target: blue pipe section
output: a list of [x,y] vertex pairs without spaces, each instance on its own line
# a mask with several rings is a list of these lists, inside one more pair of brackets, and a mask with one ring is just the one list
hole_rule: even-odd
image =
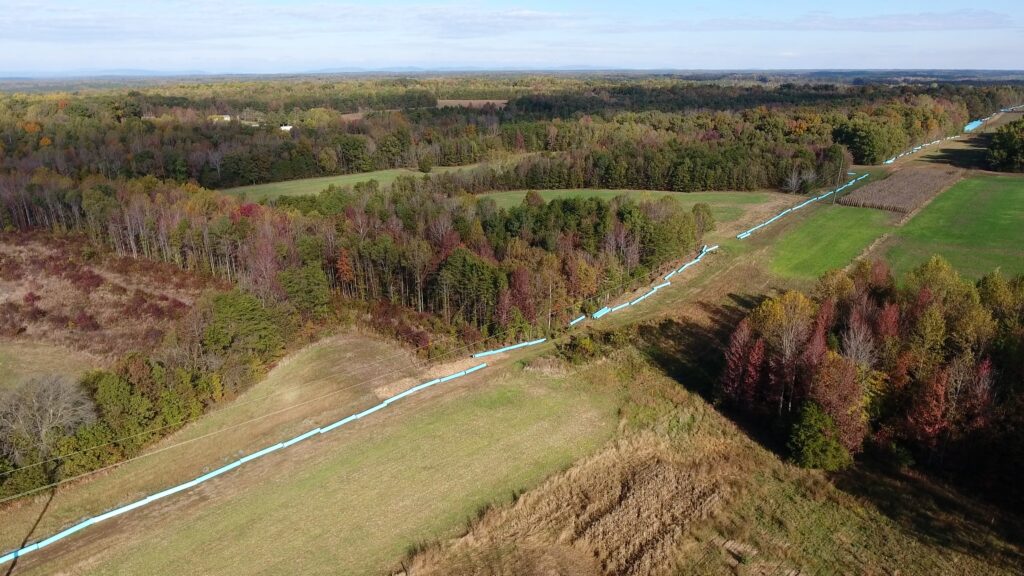
[[[156,493],[126,505],[114,509],[100,515],[88,518],[47,538],[0,556],[0,565],[62,540],[90,526],[120,515],[158,500],[194,487],[249,462],[317,435],[325,433],[338,427],[366,416],[384,408],[394,401],[431,386],[470,374],[488,366],[485,362],[466,370],[421,384],[387,399],[375,406],[357,414],[352,415],[326,426],[313,429],[286,441],[259,450],[194,479]],[[546,340],[541,339],[517,345],[512,348],[538,344]]]
[[478,353],[472,355],[473,358],[477,358],[501,353],[525,347],[539,344],[545,342],[547,338],[542,338],[540,339],[508,346],[501,348]]
[[606,315],[611,312],[611,309],[606,306],[596,312],[592,315],[593,318],[598,319]]
[[586,317],[586,315],[582,315],[577,318],[571,321],[567,324],[571,327],[583,321]]
[[808,199],[795,206],[787,209],[759,224],[737,235],[736,238],[741,239],[746,239],[756,231],[772,223],[786,215],[794,211],[799,210],[812,203],[823,199],[840,192],[869,176],[869,173],[853,179],[852,179],[838,188],[817,196]]

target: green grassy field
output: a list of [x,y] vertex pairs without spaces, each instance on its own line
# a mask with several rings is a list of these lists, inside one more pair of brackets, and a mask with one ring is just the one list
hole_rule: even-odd
[[14,386],[25,379],[48,374],[59,374],[74,377],[89,369],[99,367],[99,359],[88,354],[64,347],[45,343],[0,339],[0,390]]
[[[371,180],[376,180],[382,185],[388,185],[395,181],[399,176],[423,176],[416,170],[401,168],[361,173],[302,179],[238,187],[221,190],[224,193],[239,196],[243,196],[248,200],[256,202],[281,196],[296,196],[317,194],[331,185],[340,186],[350,186]],[[440,173],[451,168],[438,167],[433,170]]]
[[[573,190],[537,190],[544,200],[579,197],[596,197],[609,200],[617,196],[627,194],[639,200],[656,199],[667,196],[673,197],[688,208],[697,203],[704,202],[709,204],[716,219],[721,222],[731,222],[741,217],[746,207],[751,207],[766,202],[772,195],[761,192],[707,192],[685,193],[666,191],[593,189],[575,189]],[[527,190],[489,193],[480,196],[493,198],[500,208],[510,208],[521,203],[527,192]]]
[[817,206],[778,238],[769,251],[771,272],[781,277],[804,280],[814,279],[830,269],[845,267],[876,239],[892,229],[897,217],[891,213],[878,210],[837,205]]
[[[483,506],[508,499],[514,491],[526,489],[596,449],[614,434],[616,421],[616,396],[577,384],[574,379],[514,369],[497,375],[487,371],[415,395],[362,421],[273,455],[155,507],[141,509],[26,561],[24,573],[179,574],[184,573],[251,574],[358,574],[386,572],[412,547],[427,540],[452,536]],[[89,514],[196,475],[230,457],[367,406],[389,382],[400,389],[423,380],[427,375],[411,367],[367,385],[360,380],[405,364],[409,357],[388,358],[384,343],[348,336],[325,341],[291,357],[246,395],[171,439],[199,441],[128,464],[107,475],[59,493],[38,531],[48,533],[74,516]],[[0,529],[3,549],[22,537],[43,503],[12,510]],[[246,420],[333,390],[342,393],[281,416],[247,425]],[[350,362],[386,361],[355,376],[342,374]],[[239,426],[227,433],[202,440],[203,434],[229,426]],[[274,390],[280,393],[271,399],[258,400]]]
[[963,274],[976,279],[998,267],[1008,274],[1024,273],[1024,178],[1017,176],[982,175],[965,179],[940,195],[895,233],[884,247],[884,254],[897,274],[901,274],[925,261],[933,254],[940,254]]

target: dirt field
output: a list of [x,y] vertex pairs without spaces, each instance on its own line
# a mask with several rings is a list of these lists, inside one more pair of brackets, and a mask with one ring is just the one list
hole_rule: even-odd
[[887,178],[870,183],[841,198],[838,203],[849,206],[873,208],[903,213],[908,213],[919,208],[940,192],[952,185],[962,177],[963,170],[946,166],[931,166],[909,165],[900,169],[894,170]]

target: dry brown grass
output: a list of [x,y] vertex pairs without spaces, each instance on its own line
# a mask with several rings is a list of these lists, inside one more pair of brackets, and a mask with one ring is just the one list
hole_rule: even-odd
[[0,336],[61,345],[99,355],[115,355],[156,346],[172,322],[184,315],[203,291],[217,285],[212,281],[183,271],[171,265],[139,260],[96,256],[90,249],[88,242],[82,237],[56,237],[49,235],[3,234],[0,238]]
[[[688,541],[690,528],[710,518],[735,489],[736,470],[745,467],[734,440],[723,436],[706,405],[692,402],[692,395],[677,387],[664,387],[665,382],[656,372],[637,363],[637,357],[629,352],[593,371],[611,374],[630,398],[622,409],[621,436],[598,453],[504,506],[488,511],[472,525],[466,535],[447,544],[431,547],[414,558],[409,574],[658,574],[671,572],[675,551]],[[687,406],[677,411],[669,408],[678,402]]]
[[957,182],[962,176],[961,170],[948,166],[926,166],[914,165],[895,171],[887,178],[870,183],[841,198],[838,202],[842,205],[872,208],[902,213],[909,213],[921,207],[940,192]]
[[[504,505],[484,511],[461,538],[424,547],[405,565],[407,575],[692,574],[894,574],[897,566],[901,575],[964,574],[1013,574],[1023,557],[1019,546],[1005,541],[990,521],[1000,513],[984,505],[965,505],[951,511],[948,492],[932,499],[919,484],[884,483],[874,476],[842,480],[840,489],[824,474],[791,467],[745,434],[696,395],[686,392],[659,370],[636,360],[638,355],[627,351],[601,367],[627,385],[619,437],[598,453]],[[893,511],[898,504],[903,516]]]

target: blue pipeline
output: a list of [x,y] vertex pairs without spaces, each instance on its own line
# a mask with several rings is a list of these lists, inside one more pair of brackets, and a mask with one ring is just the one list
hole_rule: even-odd
[[[818,196],[809,199],[793,207],[787,209],[759,224],[737,235],[736,238],[741,239],[745,239],[761,228],[762,228],[781,218],[789,213],[800,209],[814,202],[840,192],[853,185],[857,182],[869,176],[869,174],[865,174],[857,178],[853,179],[841,186],[835,189]],[[704,255],[704,251],[697,259]]]
[[653,295],[656,291],[652,290],[648,292],[628,303],[629,307],[635,305],[641,302],[647,298]]
[[586,318],[586,315],[582,315],[577,318],[569,322],[569,324],[568,324],[570,327],[575,325],[582,321]]
[[593,318],[598,319],[608,314],[611,310],[609,307],[606,306],[596,312],[592,315]]
[[[317,435],[322,434],[384,408],[393,401],[433,385],[470,374],[486,367],[486,362],[449,376],[424,383],[389,398],[376,406],[328,425],[310,430],[285,442],[278,443],[250,454],[196,478],[99,515],[88,518],[47,538],[0,556],[0,564],[4,564],[22,556],[50,545],[90,526],[120,515],[158,500],[201,484],[244,464]],[[532,345],[543,342],[544,338],[516,346]]]
[[984,120],[975,120],[964,126],[963,131],[966,132],[970,132],[976,129],[981,126],[984,122]]
[[536,340],[512,345],[501,348],[473,354],[472,357],[475,358],[497,354],[517,349],[542,343],[542,342],[546,341],[546,338]]

